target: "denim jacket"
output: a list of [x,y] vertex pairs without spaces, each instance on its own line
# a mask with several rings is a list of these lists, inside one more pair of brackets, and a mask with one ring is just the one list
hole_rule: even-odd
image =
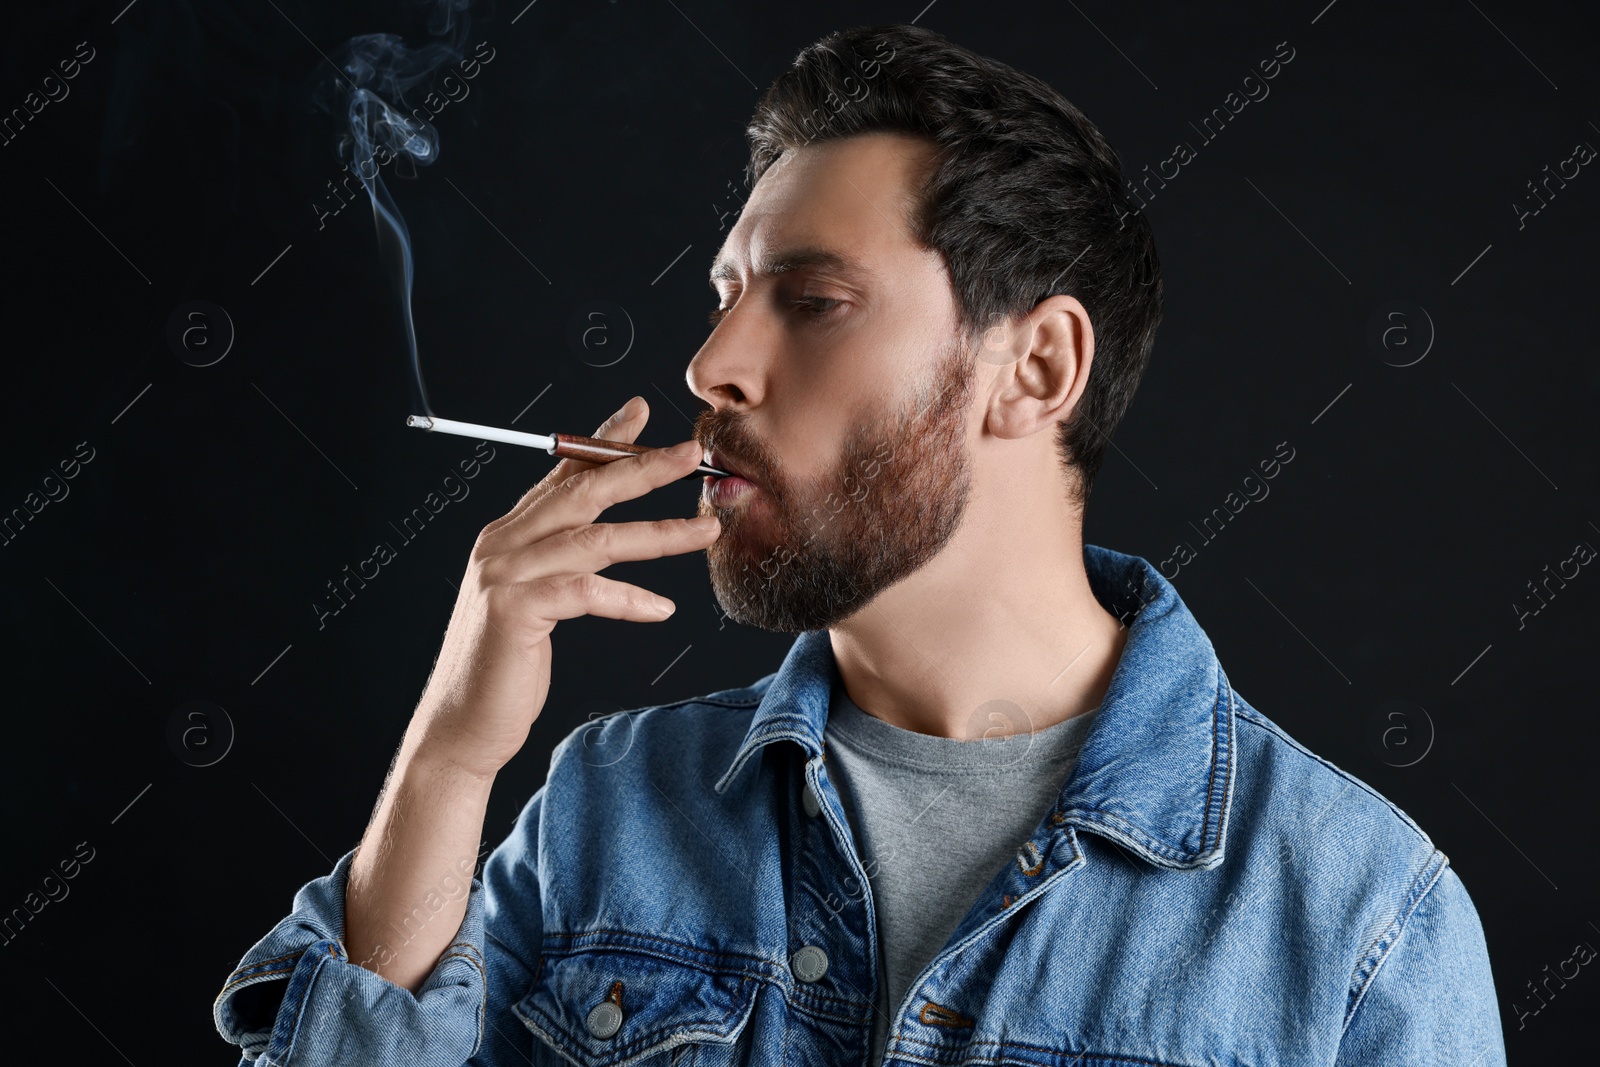
[[[1088,545],[1084,557],[1093,593],[1130,631],[1094,724],[1053,805],[986,887],[890,1017],[884,1063],[1126,1067],[1428,1065],[1499,1067],[1506,1059],[1484,934],[1468,891],[1424,831],[1374,789],[1302,747],[1233,690],[1206,635],[1167,580],[1143,558]],[[352,853],[296,893],[292,912],[246,954],[213,1004],[217,1029],[258,1065],[710,1067],[763,1064],[863,1065],[868,1054],[879,952],[871,888],[826,761],[824,726],[837,671],[827,630],[801,633],[778,670],[741,689],[606,716],[571,731],[554,750],[547,778],[465,891],[468,910],[456,936],[416,995],[350,960],[342,943],[344,890]]]

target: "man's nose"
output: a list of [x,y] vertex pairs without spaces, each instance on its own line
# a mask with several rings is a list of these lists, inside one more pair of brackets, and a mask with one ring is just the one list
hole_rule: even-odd
[[751,314],[742,315],[737,307],[724,318],[688,364],[685,379],[690,391],[713,408],[737,407],[743,409],[758,405],[764,395],[766,369],[762,353],[768,350],[770,339],[762,336],[761,327]]

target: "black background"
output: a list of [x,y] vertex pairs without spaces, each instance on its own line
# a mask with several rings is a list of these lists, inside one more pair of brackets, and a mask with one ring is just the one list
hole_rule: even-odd
[[[550,467],[543,452],[509,446],[322,629],[311,605],[453,471],[475,442],[406,429],[410,390],[399,308],[380,269],[370,210],[360,202],[317,224],[338,167],[333,120],[310,101],[341,41],[382,30],[425,41],[420,13],[405,4],[111,2],[14,10],[0,106],[7,115],[85,40],[96,58],[1,151],[6,261],[0,515],[19,507],[82,441],[95,456],[0,552],[8,702],[0,911],[8,914],[84,841],[95,857],[1,952],[12,1045],[49,1035],[55,1062],[232,1063],[209,1018],[212,999],[241,954],[288,910],[293,892],[356,842],[440,642],[472,539]],[[1595,642],[1600,579],[1586,567],[1520,628],[1513,604],[1582,542],[1599,545],[1594,414],[1600,377],[1590,336],[1599,178],[1587,166],[1519,229],[1515,204],[1582,141],[1600,146],[1590,26],[1573,6],[1539,3],[1116,5],[939,0],[919,22],[1048,81],[1087,111],[1137,175],[1187,140],[1199,154],[1150,201],[1168,292],[1154,362],[1095,487],[1085,538],[1160,563],[1184,540],[1200,550],[1175,580],[1241,693],[1315,752],[1372,784],[1414,817],[1450,857],[1478,906],[1490,947],[1511,1063],[1575,1053],[1600,987],[1587,967],[1536,1014],[1526,986],[1600,936],[1595,895]],[[440,161],[389,183],[415,239],[415,318],[427,388],[438,415],[523,429],[586,433],[635,392],[652,402],[644,444],[683,440],[701,406],[682,380],[714,303],[703,277],[742,195],[743,126],[759,93],[803,45],[831,29],[917,17],[919,5],[540,0],[475,11],[468,42],[489,41],[496,57],[439,117]],[[678,614],[656,627],[585,618],[558,628],[555,685],[528,747],[501,776],[484,833],[491,847],[545,774],[551,747],[590,715],[746,684],[776,668],[793,638],[722,624],[698,554],[608,570],[675,598]],[[220,763],[189,767],[168,746],[168,719],[194,698],[223,706],[238,734]],[[224,307],[237,337],[220,363],[191,367],[165,337],[173,310],[194,299]],[[1212,544],[1194,530],[1283,441],[1296,457]],[[1295,57],[1211,144],[1192,129],[1282,43]],[[699,484],[687,481],[610,511],[607,521],[692,513]],[[607,349],[570,343],[572,317],[594,300],[623,310],[611,313]],[[1415,705],[1398,757],[1370,740],[1393,699]],[[1388,351],[1366,341],[1373,315],[1410,301]]]

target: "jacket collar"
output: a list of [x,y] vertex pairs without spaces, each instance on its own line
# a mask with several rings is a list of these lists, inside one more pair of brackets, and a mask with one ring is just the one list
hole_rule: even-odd
[[[1211,868],[1223,860],[1227,816],[1233,791],[1235,710],[1231,690],[1211,643],[1170,583],[1147,560],[1086,543],[1084,551],[1086,573],[1092,592],[1105,608],[1129,627],[1127,641],[1099,710],[1049,819],[1056,826],[1070,824],[1112,840],[1152,863],[1171,868]],[[721,794],[758,750],[779,738],[797,742],[811,759],[819,756],[837,670],[827,629],[802,632],[770,679],[741,746],[714,790]],[[1071,658],[1072,650],[1063,650],[1063,662]]]

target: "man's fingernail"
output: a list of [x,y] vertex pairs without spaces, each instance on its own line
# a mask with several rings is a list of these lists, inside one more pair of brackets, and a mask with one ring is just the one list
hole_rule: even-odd
[[636,413],[638,398],[634,397],[625,403],[612,417],[612,421],[622,421],[631,417]]
[[696,440],[689,440],[672,445],[664,450],[669,454],[676,457],[684,457],[701,454],[703,450]]

